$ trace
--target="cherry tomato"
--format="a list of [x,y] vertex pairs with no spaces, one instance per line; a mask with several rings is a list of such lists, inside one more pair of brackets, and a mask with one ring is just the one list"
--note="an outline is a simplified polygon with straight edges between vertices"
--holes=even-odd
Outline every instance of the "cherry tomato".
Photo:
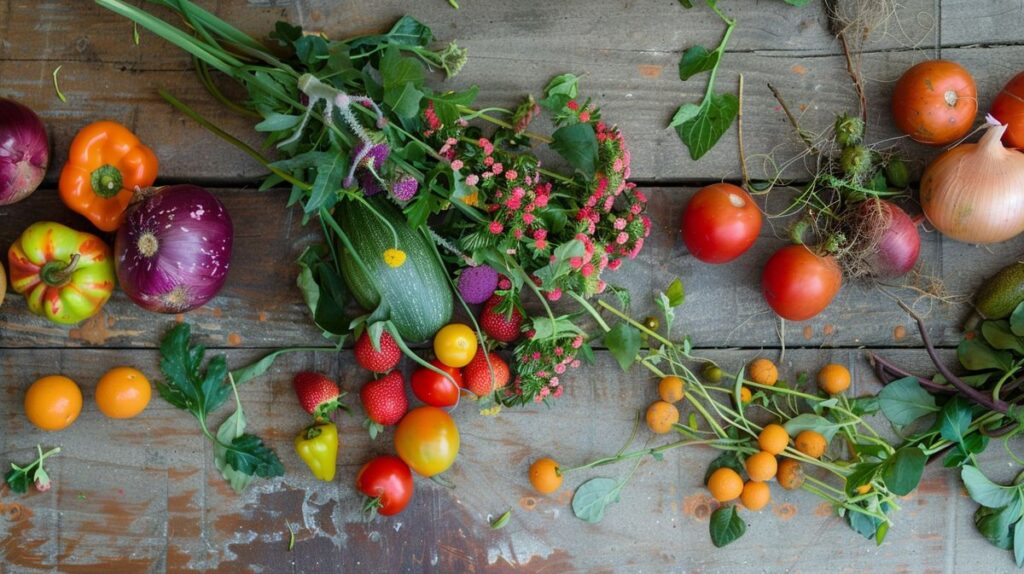
[[388,516],[402,512],[410,502],[414,489],[413,477],[408,465],[396,456],[385,455],[376,457],[365,464],[359,471],[356,477],[356,489],[370,499],[366,506],[366,510],[374,510],[381,515]]
[[823,257],[815,254],[803,245],[789,245],[777,251],[767,262],[762,275],[762,286],[765,299],[771,308],[782,318],[794,321],[802,321],[815,316],[827,307],[841,288],[842,273],[834,258],[830,256]]
[[396,427],[394,438],[396,451],[401,459],[420,475],[431,477],[447,470],[453,463],[458,453],[460,442],[459,432],[452,418],[447,412],[433,406],[425,406],[410,410]]
[[75,382],[65,376],[53,375],[40,378],[30,385],[24,399],[24,407],[26,415],[30,422],[41,429],[49,431],[57,431],[66,428],[72,424],[80,414],[83,402],[81,390]]
[[991,114],[1000,122],[1009,126],[1004,134],[1002,140],[1006,146],[1016,148],[1024,148],[1024,71],[1011,79],[996,97],[991,108]]
[[933,60],[920,63],[907,70],[896,84],[892,97],[892,114],[897,127],[917,142],[935,145],[948,144],[966,135],[972,127],[977,110],[977,91],[975,83],[969,72],[957,63],[943,60]]
[[447,378],[425,367],[417,369],[411,376],[411,387],[414,394],[418,399],[428,405],[438,407],[450,407],[457,403],[460,389],[463,385],[461,371],[456,368],[446,366],[437,359],[430,361],[432,365],[445,372],[454,379],[455,385]]
[[682,216],[681,227],[683,239],[688,249],[695,257],[703,262],[717,264],[731,261],[749,249],[757,239],[762,223],[761,213],[748,193],[734,184],[718,183],[701,188],[687,203]]
[[471,361],[477,350],[477,341],[475,332],[465,324],[453,323],[445,326],[438,331],[433,342],[434,351],[437,358],[444,364],[451,367],[460,368],[465,366]]
[[145,375],[136,369],[129,367],[117,367],[107,372],[100,380],[95,390],[95,399],[100,412],[111,418],[122,419],[135,417],[145,409],[151,399],[151,385]]

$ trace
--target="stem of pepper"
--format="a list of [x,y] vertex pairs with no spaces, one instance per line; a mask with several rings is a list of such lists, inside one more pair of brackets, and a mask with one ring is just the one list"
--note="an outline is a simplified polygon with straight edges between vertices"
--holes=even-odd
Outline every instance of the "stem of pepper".
[[111,198],[117,195],[121,192],[123,185],[123,177],[120,171],[115,167],[109,164],[105,164],[92,171],[90,177],[92,190],[96,195],[105,199]]
[[39,273],[40,279],[47,285],[51,287],[62,287],[68,283],[76,269],[80,260],[80,254],[76,253],[72,254],[68,262],[58,261],[50,261],[43,265]]

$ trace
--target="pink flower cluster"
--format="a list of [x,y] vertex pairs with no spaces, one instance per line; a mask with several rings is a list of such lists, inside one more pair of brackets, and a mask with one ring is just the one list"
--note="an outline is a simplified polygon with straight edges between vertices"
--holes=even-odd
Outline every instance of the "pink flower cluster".
[[515,354],[516,362],[516,376],[504,392],[503,402],[507,404],[524,404],[530,401],[539,403],[549,398],[559,398],[565,390],[561,379],[569,370],[578,368],[581,364],[578,353],[585,341],[583,335],[567,336],[560,336],[554,339],[538,339],[535,332],[529,330],[526,334],[526,341],[517,347]]

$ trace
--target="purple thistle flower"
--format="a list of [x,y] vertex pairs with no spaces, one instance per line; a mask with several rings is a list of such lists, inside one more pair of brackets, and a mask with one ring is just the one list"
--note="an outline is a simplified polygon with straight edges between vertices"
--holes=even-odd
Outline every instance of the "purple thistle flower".
[[398,201],[409,201],[417,194],[419,183],[413,176],[405,174],[400,177],[392,183],[390,192],[393,198]]
[[367,197],[372,196],[382,192],[383,190],[377,178],[371,173],[362,169],[358,175],[360,186]]
[[487,265],[482,265],[477,267],[471,267],[464,270],[459,277],[458,288],[463,299],[469,304],[479,304],[488,300],[497,288],[499,277],[497,271]]
[[368,167],[372,166],[372,169],[379,172],[383,167],[389,156],[390,152],[390,148],[386,142],[377,143],[373,144],[368,150],[364,150],[367,144],[363,141],[359,141],[353,150],[353,161],[357,162],[357,167]]

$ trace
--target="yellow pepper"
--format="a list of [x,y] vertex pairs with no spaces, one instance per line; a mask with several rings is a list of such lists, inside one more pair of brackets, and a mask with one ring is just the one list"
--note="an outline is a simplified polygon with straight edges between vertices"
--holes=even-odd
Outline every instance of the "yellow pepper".
[[331,422],[313,424],[306,428],[295,437],[294,443],[297,454],[309,467],[316,478],[325,481],[332,481],[335,475],[337,457],[339,441],[336,425]]

